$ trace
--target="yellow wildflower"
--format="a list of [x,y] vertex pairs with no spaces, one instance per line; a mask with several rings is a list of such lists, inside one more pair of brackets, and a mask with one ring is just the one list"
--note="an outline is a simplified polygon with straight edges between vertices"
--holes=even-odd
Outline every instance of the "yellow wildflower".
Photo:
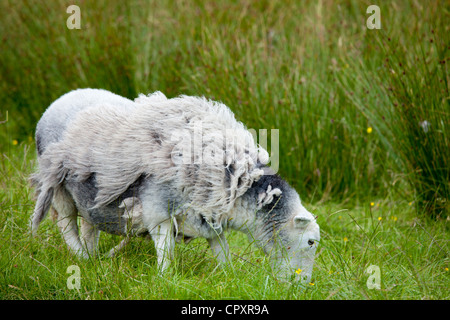
[[368,127],[367,130],[367,131],[368,134],[372,133],[372,129],[373,131],[372,127]]
[[302,268],[301,270],[300,268],[295,271],[298,275],[299,274],[302,272]]
[[343,241],[346,242],[348,241],[348,238],[346,237],[344,237]]
[[378,220],[381,221],[382,219],[382,217],[378,217]]
[[13,140],[12,143],[13,145],[17,145],[18,144],[18,140]]
[[310,281],[309,285],[314,286],[315,284],[311,282]]
[[376,203],[372,202],[371,201],[370,206],[374,206],[375,204]]

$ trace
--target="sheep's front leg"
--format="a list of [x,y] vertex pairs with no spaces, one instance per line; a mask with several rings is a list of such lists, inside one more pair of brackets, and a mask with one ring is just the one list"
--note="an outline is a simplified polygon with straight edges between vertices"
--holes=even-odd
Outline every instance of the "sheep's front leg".
[[212,251],[218,262],[223,263],[225,263],[229,261],[229,247],[227,241],[223,232],[222,233],[213,238],[209,239],[208,238],[208,242]]
[[173,257],[174,245],[174,239],[171,220],[168,221],[166,220],[150,230],[150,234],[154,242],[157,254],[157,257],[159,272],[163,273],[167,270]]

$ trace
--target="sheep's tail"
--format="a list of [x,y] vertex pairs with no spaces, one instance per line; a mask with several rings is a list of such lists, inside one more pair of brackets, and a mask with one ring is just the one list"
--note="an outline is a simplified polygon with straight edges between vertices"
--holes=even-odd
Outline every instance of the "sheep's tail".
[[56,151],[46,151],[46,153],[38,157],[38,161],[39,167],[36,173],[32,174],[29,178],[29,182],[36,191],[36,203],[34,212],[31,218],[31,231],[34,237],[41,222],[46,216],[51,206],[54,194],[60,189],[67,173],[67,171],[59,157],[61,153],[55,146]]
[[36,203],[33,215],[31,219],[31,230],[34,237],[41,222],[46,216],[50,208],[53,198],[54,190],[51,186],[50,188],[41,189],[39,192]]
[[35,236],[40,223],[45,217],[50,208],[52,202],[54,191],[54,187],[45,186],[42,182],[39,173],[35,173],[37,174],[32,174],[29,178],[29,182],[31,186],[35,188],[36,192],[36,203],[35,207],[34,212],[31,218],[31,231],[34,237]]

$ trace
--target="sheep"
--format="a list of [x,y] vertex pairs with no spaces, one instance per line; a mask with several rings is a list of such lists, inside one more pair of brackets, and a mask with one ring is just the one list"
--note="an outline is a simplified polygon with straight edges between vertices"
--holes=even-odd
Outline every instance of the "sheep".
[[[320,229],[312,214],[304,208],[296,191],[267,165],[269,157],[267,151],[255,143],[253,136],[224,104],[201,97],[184,96],[168,99],[160,91],[147,95],[141,94],[133,101],[102,89],[78,89],[65,94],[51,104],[37,123],[36,140],[38,169],[30,178],[36,189],[37,199],[31,222],[31,228],[33,235],[51,207],[57,214],[57,224],[70,251],[86,259],[96,253],[100,231],[125,236],[124,240],[108,253],[112,255],[126,245],[132,236],[150,236],[155,244],[159,271],[163,272],[169,268],[175,242],[186,241],[199,237],[206,238],[218,262],[230,263],[229,249],[224,233],[228,229],[236,229],[245,233],[272,258],[274,269],[282,276],[293,276],[295,270],[303,270],[298,279],[310,281],[315,254],[320,237]],[[78,232],[77,216],[82,216],[80,232]]]

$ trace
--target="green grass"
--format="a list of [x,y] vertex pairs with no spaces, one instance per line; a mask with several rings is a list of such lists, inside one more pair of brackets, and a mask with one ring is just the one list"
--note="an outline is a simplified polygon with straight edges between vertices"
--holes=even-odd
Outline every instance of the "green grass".
[[[212,256],[205,240],[197,239],[188,244],[177,245],[174,262],[168,274],[162,277],[157,274],[155,251],[151,241],[139,237],[113,259],[102,256],[120,241],[119,237],[102,233],[100,241],[100,255],[88,261],[80,260],[70,254],[55,224],[48,217],[42,224],[36,238],[31,238],[28,223],[33,207],[32,191],[27,186],[26,177],[34,157],[33,147],[23,143],[11,150],[11,157],[5,156],[0,172],[2,186],[0,196],[1,210],[0,223],[2,227],[0,235],[0,298],[5,299],[449,299],[448,287],[450,283],[449,261],[448,224],[418,218],[413,207],[407,201],[389,198],[373,199],[373,206],[369,203],[349,209],[345,205],[333,203],[306,205],[318,218],[321,229],[321,239],[311,284],[302,285],[277,279],[272,273],[269,261],[255,245],[249,242],[244,234],[235,231],[227,233],[234,266],[224,268],[217,264]],[[381,290],[369,289],[366,284],[370,274],[365,272],[370,265],[377,265],[381,271]],[[71,273],[67,273],[67,268],[72,265],[80,267],[81,289],[68,289],[67,280]]]
[[[448,214],[450,206],[449,45],[448,2],[393,1],[380,3],[382,30],[368,30],[365,26],[369,1],[222,1],[205,3],[201,1],[18,1],[6,0],[0,2],[0,160],[0,299],[105,299],[174,298],[211,299],[232,298],[267,299],[448,299]],[[302,286],[276,280],[271,273],[268,261],[241,233],[229,234],[235,269],[217,267],[204,240],[198,239],[188,245],[177,246],[176,258],[170,276],[162,278],[155,273],[155,253],[151,241],[137,239],[114,260],[102,257],[85,262],[70,256],[55,227],[48,218],[39,230],[37,238],[30,238],[28,223],[34,204],[33,193],[25,179],[33,169],[35,156],[33,136],[36,123],[47,106],[65,92],[82,87],[104,88],[129,98],[159,90],[171,97],[181,94],[203,95],[226,103],[250,129],[280,129],[280,174],[296,188],[309,209],[317,216],[323,234],[311,285]],[[81,30],[66,29],[66,7],[76,3],[81,9]],[[67,267],[71,264],[80,266],[82,279],[80,291],[66,289]],[[372,264],[381,268],[381,290],[367,288],[367,268]],[[102,234],[101,249],[104,253],[120,239]],[[427,132],[418,124],[426,120],[430,125]]]

